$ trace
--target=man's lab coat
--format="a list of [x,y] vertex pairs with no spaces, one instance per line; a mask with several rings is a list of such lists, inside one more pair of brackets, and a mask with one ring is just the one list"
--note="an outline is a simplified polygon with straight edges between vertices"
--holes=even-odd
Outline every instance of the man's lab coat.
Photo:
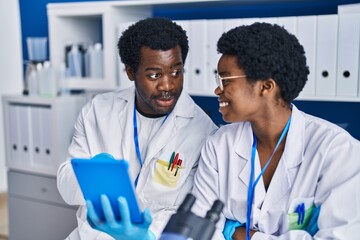
[[[252,240],[261,239],[313,239],[304,229],[307,224],[297,225],[298,215],[295,208],[304,202],[306,211],[305,224],[311,215],[312,207],[321,205],[318,221],[319,232],[314,236],[318,239],[358,239],[360,226],[360,142],[352,137],[345,131],[337,126],[326,121],[303,113],[293,106],[291,124],[286,140],[285,148],[280,161],[266,192],[262,177],[256,186],[253,205],[251,228],[260,232],[253,234]],[[195,176],[195,185],[193,191],[197,199],[192,210],[203,216],[217,198],[225,203],[216,234],[213,239],[223,239],[222,232],[225,218],[246,223],[248,189],[251,166],[251,158],[253,139],[253,133],[249,122],[230,124],[222,127],[213,135],[209,137],[202,150],[198,170]],[[256,151],[254,179],[260,174],[261,169],[257,152]]]
[[[140,205],[144,208],[150,208],[153,219],[150,229],[159,237],[169,218],[175,212],[187,193],[192,189],[194,176],[198,163],[201,148],[207,136],[216,130],[216,126],[207,115],[196,105],[188,94],[183,91],[175,107],[148,146],[147,155],[142,157],[143,164],[139,177],[136,191]],[[70,157],[83,158],[90,158],[102,152],[111,153],[115,159],[125,159],[129,161],[129,171],[131,177],[134,181],[140,170],[140,165],[138,159],[130,156],[135,156],[133,118],[135,91],[134,86],[124,90],[98,95],[83,108],[75,125],[75,131],[71,145],[69,149]],[[59,167],[57,178],[58,189],[65,202],[71,205],[80,205],[77,214],[78,228],[71,233],[69,239],[81,239],[85,240],[98,239],[113,239],[106,234],[92,229],[86,220],[86,207],[81,191],[77,183],[71,164],[68,160]],[[172,152],[179,153],[182,163],[175,177],[174,171],[168,171],[167,163],[171,156]]]

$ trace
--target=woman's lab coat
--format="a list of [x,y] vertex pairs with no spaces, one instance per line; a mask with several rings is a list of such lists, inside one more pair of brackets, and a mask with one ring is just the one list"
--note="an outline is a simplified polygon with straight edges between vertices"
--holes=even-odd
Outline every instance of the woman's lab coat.
[[[360,142],[352,137],[345,131],[337,126],[326,121],[303,113],[293,106],[292,111],[292,119],[283,154],[267,191],[261,178],[256,187],[253,206],[251,228],[260,231],[253,235],[252,240],[261,239],[313,239],[304,229],[311,215],[312,207],[322,205],[318,221],[319,230],[314,237],[318,239],[359,239],[360,219]],[[221,232],[224,225],[225,218],[238,221],[242,224],[246,222],[248,188],[251,165],[251,157],[253,138],[252,130],[249,122],[235,123],[221,127],[214,135],[209,137],[202,150],[198,170],[195,176],[195,184],[193,192],[197,198],[193,211],[200,215],[204,215],[216,198],[222,200],[225,204],[214,239],[223,239]],[[298,217],[296,211],[297,205],[305,203],[305,224],[297,225]],[[258,153],[256,153],[255,166],[255,178],[260,174],[260,166]]]
[[[193,101],[190,96],[183,91],[175,107],[148,146],[147,155],[143,157],[143,162],[136,189],[139,203],[143,208],[148,207],[152,212],[153,222],[150,228],[158,237],[165,226],[170,216],[175,212],[185,196],[192,189],[194,176],[198,163],[201,148],[207,136],[218,128],[210,119]],[[90,158],[102,152],[110,153],[117,159],[125,159],[129,161],[129,171],[133,181],[140,170],[140,165],[135,153],[133,129],[133,117],[135,93],[135,87],[126,89],[97,96],[83,108],[75,125],[75,131],[69,151],[71,157],[84,158]],[[68,160],[59,167],[57,178],[58,189],[65,202],[71,205],[80,205],[77,214],[78,227],[70,234],[69,239],[81,239],[85,240],[98,239],[113,239],[106,234],[92,229],[86,221],[86,207],[81,191],[77,183],[71,164]],[[173,151],[179,153],[182,161],[175,178],[174,171],[168,171],[167,163]]]

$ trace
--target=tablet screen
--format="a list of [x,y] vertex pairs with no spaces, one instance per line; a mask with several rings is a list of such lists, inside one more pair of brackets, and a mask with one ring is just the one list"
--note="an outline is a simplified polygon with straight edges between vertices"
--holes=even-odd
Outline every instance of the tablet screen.
[[141,211],[139,207],[135,193],[133,184],[128,173],[128,162],[125,160],[116,160],[109,155],[111,157],[104,157],[88,159],[72,159],[71,163],[83,195],[86,200],[91,200],[94,206],[96,212],[101,220],[105,220],[101,205],[100,197],[102,194],[106,194],[110,202],[116,219],[119,220],[121,219],[119,212],[118,202],[117,200],[119,196],[123,196],[127,201],[129,208],[132,223],[142,223],[143,221]]

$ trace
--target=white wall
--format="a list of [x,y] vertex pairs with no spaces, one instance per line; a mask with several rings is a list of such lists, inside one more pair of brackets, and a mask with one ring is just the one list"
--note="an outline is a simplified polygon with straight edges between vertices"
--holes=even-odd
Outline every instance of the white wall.
[[[19,5],[18,0],[0,0],[0,31],[1,35],[0,40],[0,95],[7,94],[21,94],[23,85],[22,84],[23,74],[22,58],[21,35]],[[5,162],[4,135],[3,110],[1,97],[0,99],[0,192],[7,191],[7,182]]]

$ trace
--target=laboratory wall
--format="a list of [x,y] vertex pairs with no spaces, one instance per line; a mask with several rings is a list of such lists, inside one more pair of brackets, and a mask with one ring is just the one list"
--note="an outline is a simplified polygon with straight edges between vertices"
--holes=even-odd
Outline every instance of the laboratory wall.
[[[20,23],[19,6],[19,2],[16,0],[0,0],[0,31],[1,35],[0,40],[0,95],[9,94],[20,94],[22,90],[22,58],[21,35]],[[7,183],[5,161],[4,130],[2,102],[0,97],[0,192],[3,192],[7,190]]]

